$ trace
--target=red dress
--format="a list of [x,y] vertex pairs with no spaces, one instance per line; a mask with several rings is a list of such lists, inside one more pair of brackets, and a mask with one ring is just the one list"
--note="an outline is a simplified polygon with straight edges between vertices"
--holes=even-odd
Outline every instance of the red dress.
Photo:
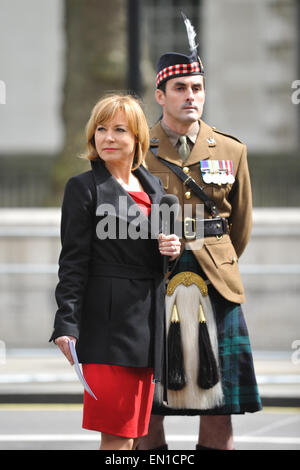
[[[93,430],[129,438],[135,438],[143,436],[148,433],[148,429],[152,406],[154,389],[155,385],[152,383],[153,373],[152,368],[143,368],[127,367],[115,365],[99,364],[82,364],[83,373],[87,382],[98,399],[96,400],[85,391],[84,392],[83,420],[82,427],[86,429]],[[151,201],[147,193],[141,192],[128,192],[131,196],[148,217],[151,207]]]

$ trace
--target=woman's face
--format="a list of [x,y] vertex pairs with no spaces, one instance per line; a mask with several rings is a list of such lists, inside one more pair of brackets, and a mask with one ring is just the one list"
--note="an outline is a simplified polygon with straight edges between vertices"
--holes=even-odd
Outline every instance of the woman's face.
[[125,163],[132,162],[134,157],[136,144],[136,138],[132,131],[128,128],[128,122],[124,113],[119,111],[112,120],[109,121],[104,124],[99,124],[96,128],[94,136],[96,149],[98,154],[105,163]]

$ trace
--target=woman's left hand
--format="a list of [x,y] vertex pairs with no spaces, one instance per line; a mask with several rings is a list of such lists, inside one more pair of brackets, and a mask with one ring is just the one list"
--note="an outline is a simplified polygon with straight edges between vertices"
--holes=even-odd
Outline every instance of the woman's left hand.
[[170,257],[170,262],[178,257],[180,253],[181,243],[177,235],[173,234],[169,235],[165,235],[161,233],[158,238],[159,242],[159,248],[161,255],[167,256]]

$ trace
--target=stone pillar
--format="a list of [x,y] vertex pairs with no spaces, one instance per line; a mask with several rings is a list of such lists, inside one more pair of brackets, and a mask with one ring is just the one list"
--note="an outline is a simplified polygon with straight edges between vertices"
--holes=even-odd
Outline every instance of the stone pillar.
[[203,0],[203,27],[204,53],[202,58],[206,70],[207,82],[206,120],[221,130],[234,134],[246,143],[251,152],[266,153],[295,152],[297,145],[297,107],[291,103],[291,84],[297,77],[297,29],[296,2],[292,0],[217,0],[213,1]]

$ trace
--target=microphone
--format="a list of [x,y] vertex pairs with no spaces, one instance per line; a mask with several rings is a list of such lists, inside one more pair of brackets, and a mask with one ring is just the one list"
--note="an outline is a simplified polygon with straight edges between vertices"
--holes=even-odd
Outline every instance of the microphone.
[[[177,217],[180,207],[179,201],[176,195],[170,194],[166,194],[161,198],[159,206],[159,212],[162,224],[162,228],[161,233],[168,235],[175,233],[175,221]],[[163,255],[163,272],[166,273],[168,268],[169,256]]]

